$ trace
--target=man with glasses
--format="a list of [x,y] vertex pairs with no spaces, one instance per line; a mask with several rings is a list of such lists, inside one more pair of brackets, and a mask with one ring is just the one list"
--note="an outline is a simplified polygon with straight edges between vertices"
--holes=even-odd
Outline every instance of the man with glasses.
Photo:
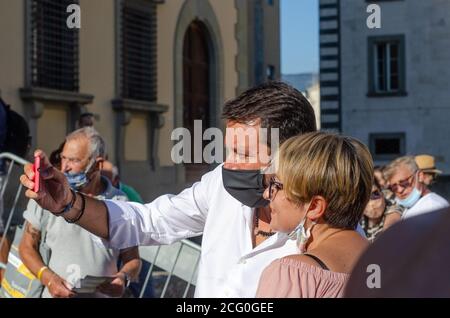
[[384,172],[385,176],[388,181],[390,190],[395,194],[397,203],[406,209],[403,214],[402,219],[408,218],[441,209],[450,206],[447,200],[437,194],[430,191],[426,185],[424,172],[420,170],[413,156],[405,156],[395,160],[387,166]]

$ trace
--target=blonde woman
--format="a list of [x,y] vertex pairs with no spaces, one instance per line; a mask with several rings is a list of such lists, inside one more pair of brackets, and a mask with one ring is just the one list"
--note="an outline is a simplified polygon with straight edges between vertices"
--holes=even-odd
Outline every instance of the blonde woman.
[[290,233],[290,237],[298,243],[298,254],[288,256],[274,261],[263,271],[257,292],[257,297],[341,297],[350,273],[357,260],[368,245],[368,241],[358,234],[355,230],[370,197],[373,177],[373,162],[367,147],[356,139],[320,132],[291,138],[282,145],[276,164],[276,174],[270,181],[269,186],[264,195],[270,201],[271,213],[271,228],[279,232]]

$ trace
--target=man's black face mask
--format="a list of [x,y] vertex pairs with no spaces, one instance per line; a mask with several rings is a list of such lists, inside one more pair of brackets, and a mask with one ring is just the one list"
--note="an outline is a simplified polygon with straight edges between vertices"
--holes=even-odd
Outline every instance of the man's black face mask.
[[260,170],[232,170],[222,167],[222,172],[223,184],[227,192],[232,196],[243,204],[252,208],[263,207],[267,206],[270,202],[262,197],[265,190],[264,183],[264,176]]

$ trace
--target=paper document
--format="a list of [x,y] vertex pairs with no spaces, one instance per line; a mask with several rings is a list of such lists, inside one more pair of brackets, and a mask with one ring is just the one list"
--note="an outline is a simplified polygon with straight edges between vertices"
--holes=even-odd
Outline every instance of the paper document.
[[78,294],[83,293],[95,293],[98,286],[99,286],[104,283],[108,282],[112,282],[115,278],[116,277],[101,277],[89,276],[89,275],[79,281],[72,290]]

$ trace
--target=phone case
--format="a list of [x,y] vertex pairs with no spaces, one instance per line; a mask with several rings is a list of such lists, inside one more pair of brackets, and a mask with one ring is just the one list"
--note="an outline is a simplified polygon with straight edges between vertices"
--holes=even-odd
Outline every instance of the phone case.
[[38,156],[35,157],[34,168],[34,176],[35,174],[34,181],[34,187],[33,191],[37,193],[39,191],[40,181],[40,171],[39,173],[40,165],[40,157]]

